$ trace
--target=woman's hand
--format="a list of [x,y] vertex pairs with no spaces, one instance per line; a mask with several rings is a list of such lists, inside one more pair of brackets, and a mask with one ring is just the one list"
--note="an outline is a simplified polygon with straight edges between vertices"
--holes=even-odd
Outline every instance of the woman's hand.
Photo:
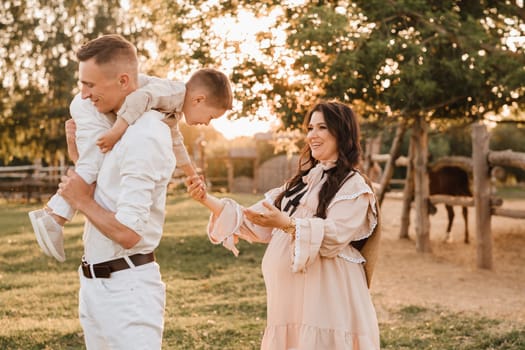
[[248,208],[244,210],[244,214],[246,218],[255,224],[265,227],[282,228],[287,226],[290,222],[290,217],[286,214],[282,212],[275,206],[265,201],[262,202],[262,203],[266,210],[259,212],[253,210]]

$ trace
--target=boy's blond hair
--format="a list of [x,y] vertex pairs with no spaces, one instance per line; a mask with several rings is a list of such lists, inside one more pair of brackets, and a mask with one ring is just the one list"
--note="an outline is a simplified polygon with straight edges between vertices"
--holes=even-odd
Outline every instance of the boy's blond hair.
[[187,91],[191,91],[195,89],[202,89],[206,91],[208,101],[206,105],[221,108],[228,110],[232,109],[233,96],[229,79],[225,74],[212,68],[205,68],[197,71],[192,75],[186,84]]

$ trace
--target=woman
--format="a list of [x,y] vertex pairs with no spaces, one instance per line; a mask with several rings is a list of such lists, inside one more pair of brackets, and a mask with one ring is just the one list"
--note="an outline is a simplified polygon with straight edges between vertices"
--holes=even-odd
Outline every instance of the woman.
[[266,198],[246,209],[230,199],[219,199],[204,192],[196,178],[187,179],[188,190],[192,197],[210,209],[212,213],[207,233],[213,243],[221,243],[237,255],[235,244],[239,238],[254,242],[269,243],[261,264],[267,292],[267,326],[260,348],[271,350],[351,350],[374,350],[380,348],[378,323],[367,285],[371,277],[379,234],[379,211],[369,182],[356,170],[361,156],[358,122],[351,108],[339,102],[320,102],[307,114],[304,124],[307,128],[306,144],[301,157],[298,172],[284,186],[266,192]]

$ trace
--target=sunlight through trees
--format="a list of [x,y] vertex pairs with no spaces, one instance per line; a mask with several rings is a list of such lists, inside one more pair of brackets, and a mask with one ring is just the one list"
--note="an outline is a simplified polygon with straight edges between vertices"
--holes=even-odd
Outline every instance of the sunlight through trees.
[[438,127],[446,128],[448,124],[482,119],[487,112],[498,113],[503,109],[522,110],[524,105],[525,57],[525,13],[522,1],[391,1],[387,7],[383,0],[332,1],[243,1],[199,0],[193,1],[143,0],[111,1],[31,0],[8,0],[0,9],[0,72],[2,88],[0,92],[0,156],[4,162],[29,162],[42,157],[46,162],[55,163],[66,148],[62,123],[69,117],[68,105],[77,88],[74,52],[83,41],[111,32],[121,33],[139,47],[143,72],[182,80],[195,68],[211,65],[223,70],[233,78],[236,99],[235,116],[281,118],[284,127],[296,127],[301,123],[305,110],[318,98],[335,98],[352,103],[368,125],[379,130],[402,119],[426,118]]

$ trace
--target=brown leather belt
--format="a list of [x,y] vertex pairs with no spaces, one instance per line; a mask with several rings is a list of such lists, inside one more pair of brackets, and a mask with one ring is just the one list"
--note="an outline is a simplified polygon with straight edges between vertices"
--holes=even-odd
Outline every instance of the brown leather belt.
[[[86,278],[110,278],[111,273],[114,272],[119,271],[130,268],[130,266],[124,258],[118,258],[116,259],[91,265],[83,261],[81,265],[83,274]],[[154,253],[153,252],[146,254],[135,254],[128,257],[133,263],[136,266],[144,265],[144,264],[155,261]]]

